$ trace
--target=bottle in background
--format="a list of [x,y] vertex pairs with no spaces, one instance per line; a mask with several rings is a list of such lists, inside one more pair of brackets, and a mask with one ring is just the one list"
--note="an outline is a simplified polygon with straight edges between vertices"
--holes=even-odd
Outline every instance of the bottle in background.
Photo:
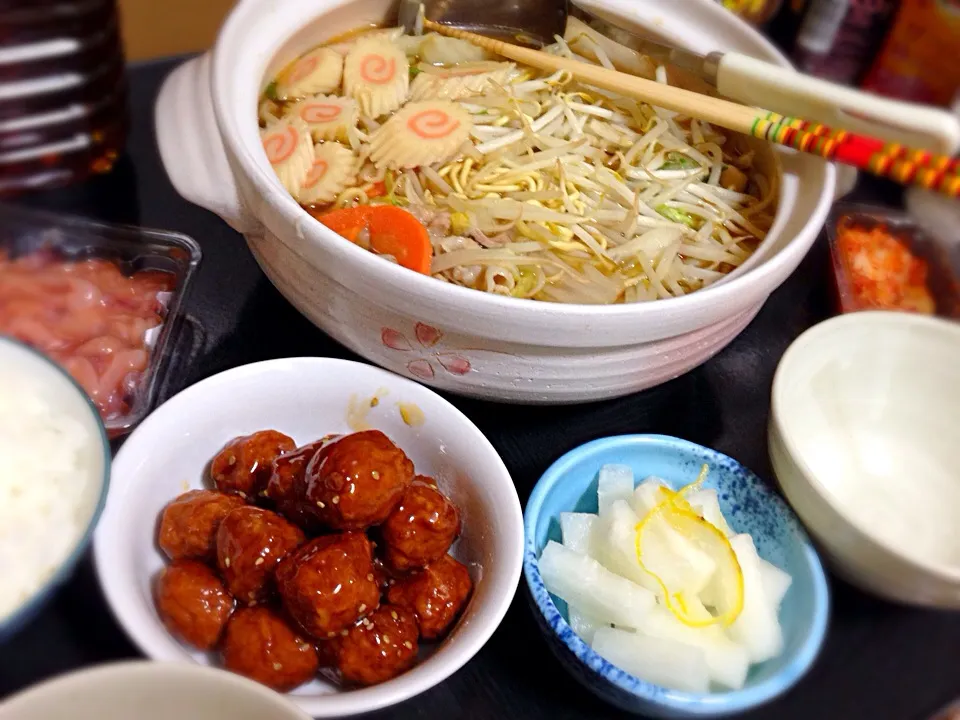
[[794,63],[800,71],[835,82],[853,85],[860,81],[878,52],[900,0],[810,0],[795,42],[793,56]]
[[863,83],[865,89],[900,99],[948,107],[960,87],[960,0],[904,0],[887,40]]
[[764,28],[765,33],[780,49],[789,54],[794,46],[797,34],[801,25],[803,17],[808,5],[808,0],[784,0],[779,11]]
[[0,195],[62,185],[83,179],[91,174],[109,172],[122,148],[127,126],[126,90],[124,64],[115,0],[0,0]]
[[780,9],[783,0],[717,0],[720,4],[752,25],[759,27],[768,22]]

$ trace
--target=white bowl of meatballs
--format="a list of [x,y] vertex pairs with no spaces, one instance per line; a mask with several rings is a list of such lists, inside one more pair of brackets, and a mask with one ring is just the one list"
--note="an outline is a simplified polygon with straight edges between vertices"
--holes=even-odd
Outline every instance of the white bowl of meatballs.
[[113,463],[111,490],[94,542],[96,566],[106,598],[124,630],[146,655],[156,660],[193,662],[223,667],[281,692],[314,718],[353,715],[392,705],[436,685],[466,663],[485,643],[505,615],[519,580],[523,545],[521,508],[511,477],[493,447],[464,415],[429,389],[370,366],[333,359],[301,358],[268,361],[230,370],[193,385],[160,407],[126,441]]
[[[243,234],[263,272],[293,306],[339,343],[386,369],[441,389],[493,400],[526,403],[572,403],[620,396],[663,383],[706,361],[742,332],[774,290],[794,271],[819,234],[834,196],[835,168],[819,158],[754,142],[622,97],[610,96],[478,53],[473,46],[436,35],[423,40],[396,32],[360,37],[350,31],[396,25],[396,4],[390,0],[243,1],[232,10],[212,51],[181,66],[165,81],[156,106],[157,139],[164,167],[181,196],[216,213]],[[589,5],[696,51],[737,51],[783,66],[789,61],[757,32],[710,0],[590,0]],[[555,52],[586,53],[568,27],[567,47],[558,43]],[[641,71],[652,77],[658,69],[648,62]]]

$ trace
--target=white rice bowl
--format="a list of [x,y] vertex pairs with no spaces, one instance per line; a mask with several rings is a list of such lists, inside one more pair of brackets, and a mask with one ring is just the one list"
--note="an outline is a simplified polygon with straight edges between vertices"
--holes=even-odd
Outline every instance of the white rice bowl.
[[65,578],[88,541],[104,500],[109,468],[109,448],[103,426],[93,405],[66,373],[42,355],[14,341],[0,337],[0,576],[0,637],[16,628],[31,610],[38,609],[48,589]]

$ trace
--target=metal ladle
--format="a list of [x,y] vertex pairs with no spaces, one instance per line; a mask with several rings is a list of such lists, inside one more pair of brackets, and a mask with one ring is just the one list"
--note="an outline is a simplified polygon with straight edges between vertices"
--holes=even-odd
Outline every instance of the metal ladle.
[[556,35],[564,36],[568,16],[568,4],[566,0],[401,0],[398,23],[409,31],[414,29],[421,6],[425,18],[452,27],[516,43],[539,47],[553,43]]

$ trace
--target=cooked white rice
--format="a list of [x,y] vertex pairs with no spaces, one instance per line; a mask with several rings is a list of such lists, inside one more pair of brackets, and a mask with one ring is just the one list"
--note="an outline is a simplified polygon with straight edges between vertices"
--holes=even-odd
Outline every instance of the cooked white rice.
[[20,373],[0,369],[0,579],[0,620],[9,615],[41,588],[74,548],[90,517],[92,501],[91,484],[97,482],[98,464],[94,450],[100,443],[89,428],[44,398],[44,389],[37,380]]

